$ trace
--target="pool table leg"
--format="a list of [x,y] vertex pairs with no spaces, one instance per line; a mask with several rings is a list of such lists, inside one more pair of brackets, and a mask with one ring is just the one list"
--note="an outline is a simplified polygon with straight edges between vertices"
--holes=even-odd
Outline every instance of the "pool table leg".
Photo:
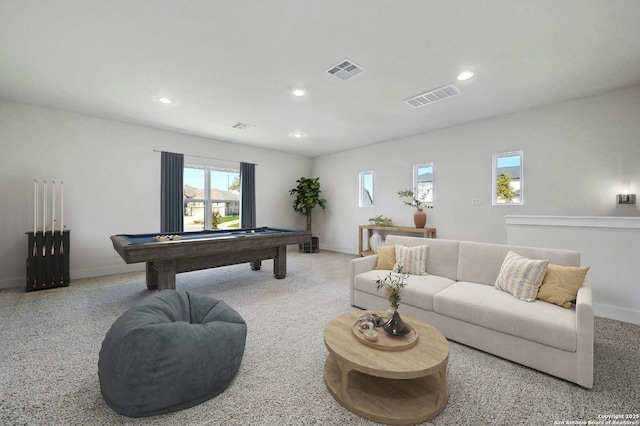
[[274,275],[276,279],[282,279],[286,277],[286,246],[280,246],[276,249],[278,254],[273,258],[274,264]]
[[166,261],[151,262],[147,262],[146,271],[147,288],[151,290],[160,289],[158,290],[171,289],[175,290],[176,276],[176,260],[164,260]]
[[158,278],[157,271],[153,266],[152,262],[147,262],[146,265],[146,279],[147,289],[152,290],[157,290],[158,286]]

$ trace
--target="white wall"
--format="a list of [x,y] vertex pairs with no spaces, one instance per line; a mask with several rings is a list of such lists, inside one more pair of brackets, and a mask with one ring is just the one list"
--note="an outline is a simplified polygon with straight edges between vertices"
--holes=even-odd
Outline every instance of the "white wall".
[[580,252],[582,265],[589,266],[588,276],[592,284],[594,314],[640,325],[640,290],[639,286],[640,266],[638,262],[640,249],[640,217],[595,217],[521,216],[508,216],[506,220],[509,244],[565,249],[571,248]]
[[257,200],[257,225],[304,229],[304,218],[293,210],[288,192],[298,178],[310,174],[311,158],[217,141],[60,111],[4,101],[0,101],[0,233],[0,287],[25,286],[25,265],[27,254],[26,233],[33,227],[33,179],[64,182],[65,206],[65,223],[71,232],[71,278],[108,274],[140,268],[144,265],[127,266],[114,253],[109,236],[120,233],[158,232],[160,219],[160,154],[153,149],[239,161],[258,163],[256,170]]
[[[356,254],[358,249],[357,227],[374,215],[382,214],[391,218],[396,225],[412,226],[413,209],[403,204],[396,194],[398,190],[412,187],[412,164],[434,162],[434,210],[427,210],[429,227],[436,227],[438,238],[507,243],[507,233],[504,215],[625,216],[640,216],[638,205],[624,206],[615,204],[615,194],[620,192],[622,177],[631,179],[631,192],[640,194],[640,86],[436,131],[316,158],[313,163],[313,175],[320,177],[324,197],[328,200],[326,212],[314,211],[314,232],[320,236],[322,248]],[[491,154],[524,149],[524,206],[491,206]],[[358,207],[358,172],[374,170],[374,207]],[[416,111],[429,119],[428,106]],[[481,199],[482,206],[472,207],[472,199]]]

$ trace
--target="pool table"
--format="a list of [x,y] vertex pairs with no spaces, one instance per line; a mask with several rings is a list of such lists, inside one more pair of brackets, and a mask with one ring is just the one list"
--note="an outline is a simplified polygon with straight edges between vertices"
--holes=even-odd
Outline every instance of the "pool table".
[[286,245],[308,243],[311,239],[311,232],[309,231],[262,227],[189,232],[183,232],[172,234],[173,239],[162,241],[155,239],[161,234],[112,235],[110,238],[116,251],[127,264],[146,262],[146,281],[148,289],[175,289],[175,277],[178,273],[250,262],[252,270],[260,270],[261,260],[274,259],[274,277],[280,280],[286,276]]

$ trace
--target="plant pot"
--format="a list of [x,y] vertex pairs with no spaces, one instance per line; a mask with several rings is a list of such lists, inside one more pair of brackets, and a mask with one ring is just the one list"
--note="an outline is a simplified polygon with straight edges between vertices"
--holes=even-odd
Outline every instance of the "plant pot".
[[315,253],[319,252],[319,238],[317,237],[312,237],[311,241],[307,243],[303,243],[299,244],[299,252],[308,253]]
[[393,314],[393,315],[383,326],[383,330],[388,334],[395,336],[404,336],[410,333],[411,331],[410,327],[407,326],[401,318],[397,310]]
[[418,209],[414,214],[414,223],[416,228],[424,228],[426,224],[427,220],[427,216],[425,212],[424,212],[422,208],[418,208]]

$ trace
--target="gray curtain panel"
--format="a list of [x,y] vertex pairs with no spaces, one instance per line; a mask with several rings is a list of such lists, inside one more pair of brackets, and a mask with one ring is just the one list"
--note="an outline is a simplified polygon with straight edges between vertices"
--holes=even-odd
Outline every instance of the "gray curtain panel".
[[240,183],[241,189],[240,212],[241,217],[240,226],[242,228],[252,228],[256,226],[255,190],[255,164],[240,162]]
[[184,162],[184,155],[176,153],[166,152],[161,152],[161,233],[183,232],[183,184]]

